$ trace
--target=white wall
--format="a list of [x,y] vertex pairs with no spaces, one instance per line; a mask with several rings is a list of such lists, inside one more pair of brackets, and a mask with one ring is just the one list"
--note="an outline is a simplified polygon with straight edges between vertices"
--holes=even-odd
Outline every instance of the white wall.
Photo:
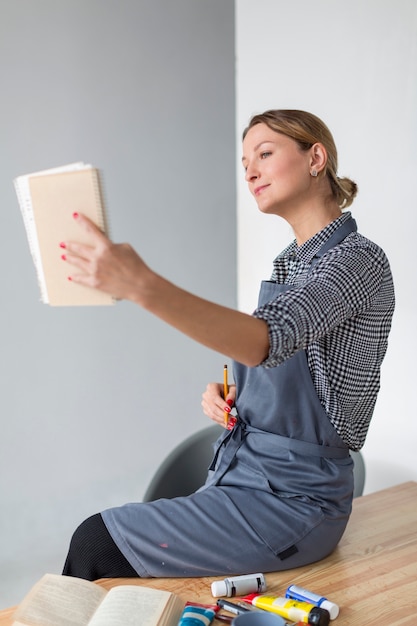
[[0,363],[0,608],[16,603],[45,571],[61,572],[72,531],[86,516],[108,507],[139,499],[160,462],[174,445],[209,422],[201,410],[201,394],[209,380],[222,380],[224,357],[198,345],[126,301],[113,307],[58,308],[41,305],[34,271],[12,182],[14,176],[83,159],[102,169],[111,228],[115,241],[130,241],[154,269],[185,288],[226,305],[236,306],[234,31],[234,0],[0,0],[0,256],[2,305],[0,311],[1,358]]
[[[339,173],[356,179],[360,191],[352,209],[361,232],[381,245],[389,256],[396,284],[397,306],[388,352],[383,365],[381,390],[366,444],[363,451],[367,468],[366,493],[411,479],[417,481],[417,426],[415,397],[416,313],[416,279],[415,264],[417,141],[417,6],[415,0],[314,0],[257,0],[255,9],[253,0],[236,0],[237,105],[238,161],[241,153],[240,138],[242,130],[252,114],[271,108],[295,108],[311,111],[323,119],[333,132],[339,152]],[[239,307],[250,312],[254,307],[260,280],[270,276],[272,259],[293,237],[288,225],[275,217],[260,215],[246,188],[241,167],[238,171],[238,253]]]

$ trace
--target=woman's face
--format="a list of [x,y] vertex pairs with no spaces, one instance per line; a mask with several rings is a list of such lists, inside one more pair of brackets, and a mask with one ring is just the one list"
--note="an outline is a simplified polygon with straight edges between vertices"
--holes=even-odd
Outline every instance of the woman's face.
[[274,214],[287,218],[296,210],[300,210],[311,199],[311,150],[302,151],[296,142],[286,136],[271,130],[264,122],[251,127],[243,141],[243,153],[242,162],[246,172],[245,178],[248,183],[249,189],[257,202],[259,210],[265,213]]

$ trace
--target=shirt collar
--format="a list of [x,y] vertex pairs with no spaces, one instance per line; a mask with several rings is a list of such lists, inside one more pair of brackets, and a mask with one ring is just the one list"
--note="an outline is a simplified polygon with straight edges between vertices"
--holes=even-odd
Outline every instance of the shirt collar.
[[283,259],[297,259],[309,265],[322,246],[339,227],[351,217],[351,212],[347,211],[320,231],[300,246],[298,246],[296,240],[290,243],[288,247],[284,249],[282,253],[275,259],[274,264],[278,263],[282,263]]

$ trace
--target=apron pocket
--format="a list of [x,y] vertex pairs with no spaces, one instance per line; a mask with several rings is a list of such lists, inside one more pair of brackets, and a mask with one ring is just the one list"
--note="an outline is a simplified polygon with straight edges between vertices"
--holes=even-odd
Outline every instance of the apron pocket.
[[249,524],[275,554],[282,560],[296,552],[297,544],[309,533],[325,520],[325,516],[320,507],[314,502],[305,497],[282,497],[263,491],[241,490],[241,498],[235,491],[231,496],[235,504],[239,508]]

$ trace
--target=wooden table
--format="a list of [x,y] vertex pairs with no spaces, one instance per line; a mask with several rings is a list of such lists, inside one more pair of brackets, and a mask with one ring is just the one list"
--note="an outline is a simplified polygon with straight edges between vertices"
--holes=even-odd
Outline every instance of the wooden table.
[[[354,500],[353,511],[346,531],[337,549],[327,558],[315,564],[283,572],[266,574],[267,592],[272,595],[284,595],[288,585],[294,583],[326,596],[341,607],[339,617],[333,622],[334,626],[408,626],[417,625],[417,482],[408,482]],[[106,588],[122,584],[134,584],[171,590],[181,596],[184,601],[214,602],[210,587],[211,582],[222,577],[214,578],[170,579],[103,579],[97,583]],[[0,611],[0,626],[11,626],[13,608]],[[223,624],[223,622],[213,621],[214,626]]]

